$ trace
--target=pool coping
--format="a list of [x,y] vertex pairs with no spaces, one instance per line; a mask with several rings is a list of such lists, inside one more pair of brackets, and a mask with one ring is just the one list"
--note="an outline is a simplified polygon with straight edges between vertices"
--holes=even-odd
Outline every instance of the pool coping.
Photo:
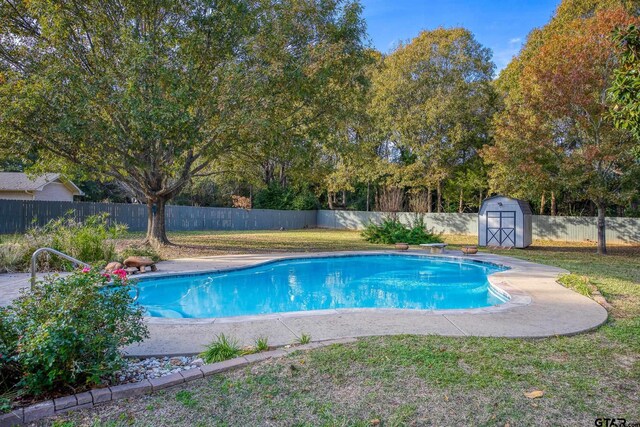
[[314,340],[326,340],[367,336],[398,334],[434,334],[452,336],[488,336],[522,338],[539,338],[558,335],[570,335],[592,330],[607,320],[608,312],[596,302],[564,287],[556,282],[557,277],[569,272],[563,269],[500,255],[481,253],[474,255],[463,255],[458,251],[446,251],[442,254],[425,254],[425,250],[384,251],[358,251],[229,255],[174,260],[158,263],[160,272],[147,274],[143,281],[153,277],[165,277],[237,270],[289,259],[373,255],[409,255],[490,263],[509,268],[489,275],[488,279],[494,289],[507,293],[510,297],[510,301],[490,307],[467,309],[426,310],[382,308],[349,308],[201,319],[145,317],[151,336],[144,342],[126,348],[127,355],[134,356],[183,355],[198,353],[221,332],[236,338],[243,345],[250,345],[257,336],[267,336],[271,345],[279,346],[289,344],[305,333],[311,335]]

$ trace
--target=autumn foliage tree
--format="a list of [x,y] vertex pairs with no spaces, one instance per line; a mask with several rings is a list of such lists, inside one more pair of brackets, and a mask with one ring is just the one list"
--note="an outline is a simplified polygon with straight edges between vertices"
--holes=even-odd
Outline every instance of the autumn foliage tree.
[[617,61],[616,47],[610,36],[614,28],[637,22],[637,18],[622,7],[613,7],[595,11],[568,21],[542,37],[536,35],[538,43],[524,60],[516,76],[517,96],[510,100],[496,130],[496,145],[485,150],[485,156],[492,164],[501,161],[522,174],[523,182],[554,183],[594,203],[598,211],[598,253],[606,254],[605,218],[608,205],[628,198],[636,190],[627,180],[635,173],[638,166],[631,155],[632,138],[629,133],[616,128],[610,115],[610,106],[607,100],[607,93]]

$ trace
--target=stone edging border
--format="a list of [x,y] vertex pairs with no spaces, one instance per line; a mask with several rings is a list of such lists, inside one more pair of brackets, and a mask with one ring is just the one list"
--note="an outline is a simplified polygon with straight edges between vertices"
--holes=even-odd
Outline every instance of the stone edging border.
[[284,356],[299,351],[309,350],[337,344],[344,344],[356,342],[357,338],[342,338],[333,340],[322,341],[286,348],[284,347],[269,351],[247,355],[217,363],[209,364],[157,378],[92,390],[80,393],[48,400],[15,410],[6,414],[0,415],[0,427],[10,427],[23,425],[38,421],[44,418],[82,409],[88,409],[100,404],[150,393],[227,371],[253,363]]

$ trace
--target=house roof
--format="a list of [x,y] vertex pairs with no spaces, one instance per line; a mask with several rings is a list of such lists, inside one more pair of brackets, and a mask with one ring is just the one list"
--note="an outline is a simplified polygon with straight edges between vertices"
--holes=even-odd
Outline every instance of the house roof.
[[48,184],[52,182],[59,182],[63,184],[75,195],[83,195],[84,193],[71,181],[65,178],[60,173],[47,173],[42,175],[31,177],[24,173],[8,172],[0,172],[0,191],[41,191]]

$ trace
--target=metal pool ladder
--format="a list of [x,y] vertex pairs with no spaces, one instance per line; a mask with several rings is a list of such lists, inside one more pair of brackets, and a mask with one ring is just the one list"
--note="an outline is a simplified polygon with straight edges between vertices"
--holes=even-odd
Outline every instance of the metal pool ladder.
[[75,266],[80,265],[84,267],[90,267],[90,265],[74,258],[66,254],[51,248],[44,247],[38,249],[32,254],[31,261],[31,288],[35,287],[36,279],[36,270],[37,258],[40,254],[44,252],[48,252],[53,254],[72,262]]

